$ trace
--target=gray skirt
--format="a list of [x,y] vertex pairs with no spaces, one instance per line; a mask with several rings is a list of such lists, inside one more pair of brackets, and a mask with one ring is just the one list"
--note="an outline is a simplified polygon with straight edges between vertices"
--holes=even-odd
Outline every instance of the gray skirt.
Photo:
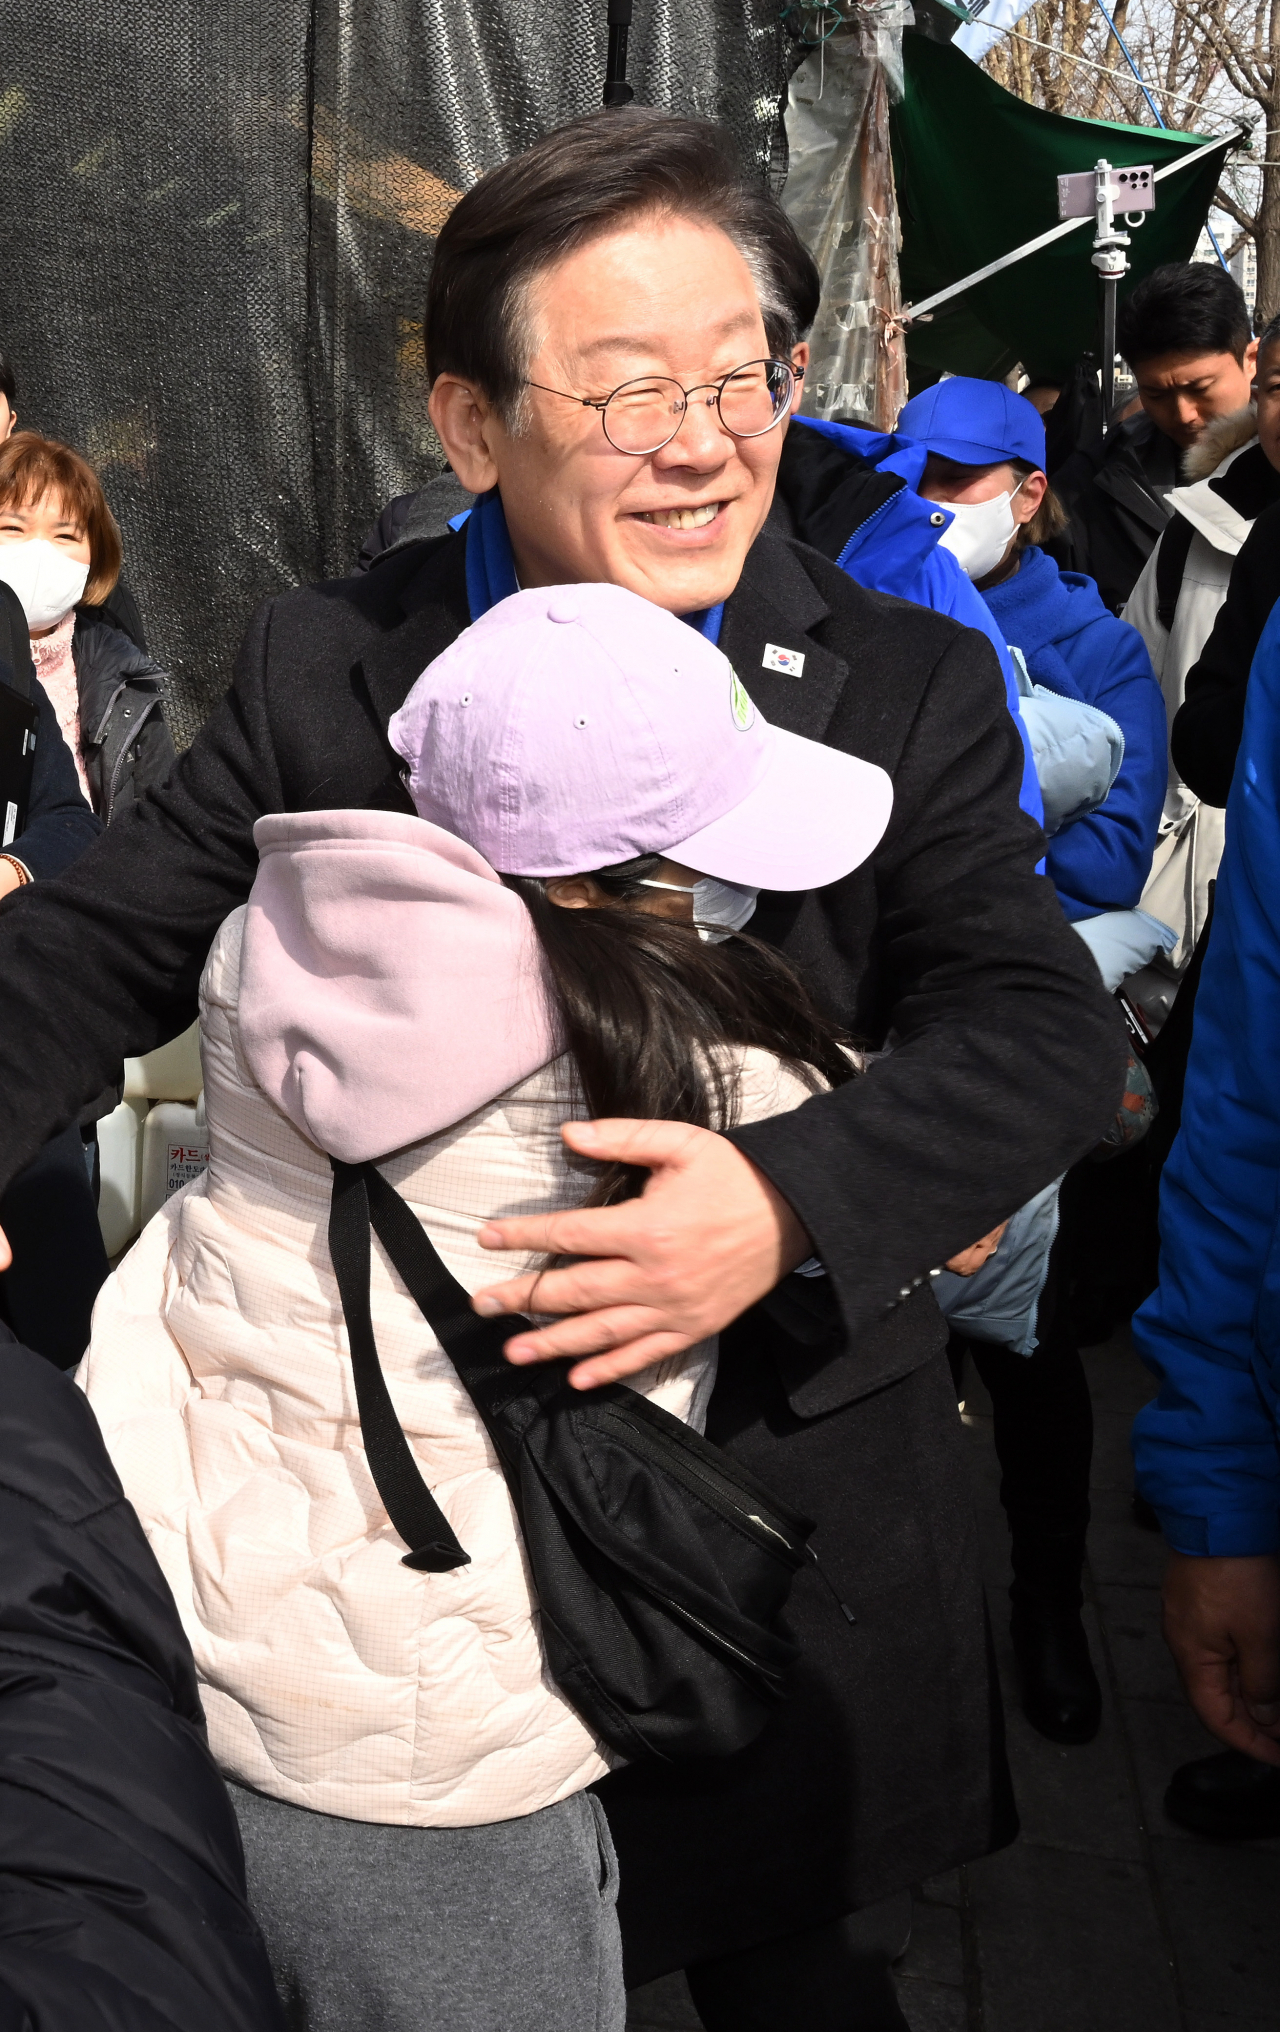
[[250,1903],[263,1933],[290,2032],[624,2032],[626,2009],[616,1908],[617,1866],[603,1809],[587,1792],[525,1817],[481,1826],[437,1829],[360,1822],[307,1811],[230,1783],[244,1845]]

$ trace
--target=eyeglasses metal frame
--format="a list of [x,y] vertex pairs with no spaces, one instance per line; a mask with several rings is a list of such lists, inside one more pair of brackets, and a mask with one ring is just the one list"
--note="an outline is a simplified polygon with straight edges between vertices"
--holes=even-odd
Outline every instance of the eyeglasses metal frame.
[[[630,378],[601,399],[584,397],[529,380],[522,385],[578,403],[582,407],[598,411],[605,436],[612,447],[627,456],[648,457],[665,448],[679,434],[693,396],[706,393],[706,407],[715,406],[722,428],[733,437],[747,440],[768,434],[789,412],[795,389],[803,380],[805,370],[772,356],[763,356],[740,364],[717,380],[685,388],[672,377],[663,375],[643,375]],[[607,412],[611,403],[626,390],[647,383],[662,383],[678,391],[681,398],[677,420],[669,433],[657,443],[641,449],[619,445],[609,432]],[[788,378],[786,391],[770,422],[760,430],[749,432],[735,431],[724,417],[721,400],[726,385],[747,368],[756,365],[780,369]]]

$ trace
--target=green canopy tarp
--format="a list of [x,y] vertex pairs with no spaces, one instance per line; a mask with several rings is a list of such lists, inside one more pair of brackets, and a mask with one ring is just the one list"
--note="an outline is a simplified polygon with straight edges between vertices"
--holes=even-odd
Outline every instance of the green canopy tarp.
[[[1091,169],[1100,157],[1120,168],[1150,162],[1157,169],[1202,145],[1206,138],[1125,124],[1069,118],[1032,107],[1006,91],[958,49],[911,32],[904,36],[905,95],[890,117],[903,242],[899,262],[903,303],[917,302],[1056,224],[1058,174]],[[912,327],[907,346],[913,386],[925,384],[943,370],[979,376],[1003,375],[1019,360],[1034,374],[1063,375],[1081,353],[1098,345],[1098,284],[1090,259],[1093,232],[1088,225],[938,308],[930,323]],[[1157,186],[1156,209],[1131,233],[1130,274],[1121,285],[1121,297],[1161,262],[1189,259],[1206,218],[1228,145]]]

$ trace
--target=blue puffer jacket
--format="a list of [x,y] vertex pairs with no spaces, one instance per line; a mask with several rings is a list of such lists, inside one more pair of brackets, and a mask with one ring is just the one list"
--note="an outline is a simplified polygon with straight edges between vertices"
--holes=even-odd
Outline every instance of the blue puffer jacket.
[[982,595],[1006,641],[1022,651],[1033,683],[1101,709],[1120,726],[1125,742],[1123,765],[1104,803],[1093,813],[1074,820],[1050,840],[1045,861],[1068,920],[1136,906],[1149,874],[1168,782],[1166,707],[1141,635],[1106,609],[1091,578],[1063,571],[1043,552],[1033,547],[1023,552],[1018,572]]
[[788,471],[804,442],[798,431],[811,431],[850,455],[850,459],[904,483],[872,508],[838,547],[804,515],[794,517],[796,533],[829,556],[861,586],[927,606],[985,634],[997,651],[1011,712],[1023,741],[1025,760],[1020,801],[1023,809],[1042,822],[1043,808],[1027,735],[1019,709],[1016,675],[998,624],[950,551],[939,548],[939,540],[952,519],[950,512],[914,492],[927,461],[925,448],[914,439],[798,416],[789,429],[779,484],[785,494]]
[[1227,809],[1225,850],[1217,881],[1213,924],[1197,997],[1180,1132],[1164,1169],[1161,1193],[1161,1279],[1157,1290],[1134,1317],[1134,1343],[1162,1383],[1158,1397],[1139,1414],[1133,1429],[1138,1488],[1158,1512],[1169,1545],[1191,1555],[1256,1556],[1280,1551],[1280,606],[1276,607],[1262,635],[1247,687],[1244,731]]

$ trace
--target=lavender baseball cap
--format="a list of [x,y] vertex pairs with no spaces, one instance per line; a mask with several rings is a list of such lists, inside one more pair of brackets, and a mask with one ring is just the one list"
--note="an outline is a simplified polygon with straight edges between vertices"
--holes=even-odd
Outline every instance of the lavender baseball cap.
[[603,583],[520,591],[495,605],[427,667],[390,723],[390,743],[407,764],[408,787],[419,815],[466,841],[501,873],[548,877],[588,872],[657,851],[697,872],[750,887],[790,890],[824,886],[866,860],[884,833],[893,800],[890,777],[874,765],[765,722],[727,658],[695,629],[629,591]]

